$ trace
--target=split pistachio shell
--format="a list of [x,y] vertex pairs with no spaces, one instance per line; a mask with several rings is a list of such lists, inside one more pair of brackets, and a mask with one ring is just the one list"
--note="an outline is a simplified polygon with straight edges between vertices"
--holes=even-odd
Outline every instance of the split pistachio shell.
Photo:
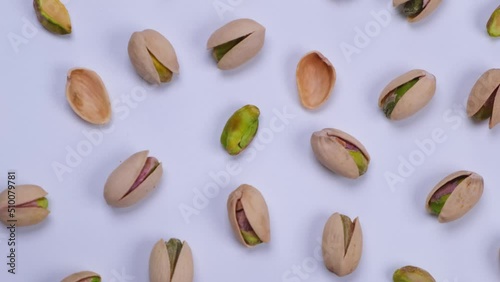
[[345,177],[353,179],[357,178],[362,175],[367,171],[370,159],[370,157],[365,147],[354,137],[337,129],[327,128],[313,133],[311,137],[311,145],[315,156],[320,163],[330,170]]
[[128,51],[130,59],[137,73],[146,81],[151,84],[159,84],[171,81],[174,73],[179,74],[179,65],[175,51],[171,43],[161,34],[154,30],[148,29],[140,32],[134,32],[129,40]]
[[439,216],[438,217],[439,222],[444,223],[453,221],[462,217],[477,204],[483,194],[484,184],[483,178],[479,175],[473,172],[467,171],[458,171],[448,176],[439,182],[430,193],[426,201],[426,208],[429,213]]
[[245,63],[255,56],[261,49],[263,47],[265,35],[265,29],[262,25],[251,19],[239,19],[228,23],[214,32],[207,41],[207,49],[213,49],[213,55],[217,62],[218,68],[225,70],[233,69]]
[[435,279],[426,271],[420,268],[412,266],[405,266],[395,271],[395,272],[393,276],[393,281],[396,282],[435,282]]
[[305,55],[298,64],[296,72],[296,79],[300,101],[305,108],[311,109],[315,109],[325,103],[329,97],[335,84],[336,78],[336,72],[331,62],[318,51],[314,51]]
[[44,28],[49,31],[53,33],[62,35],[66,34],[70,34],[72,30],[71,22],[69,14],[66,8],[62,2],[58,0],[34,0],[33,4],[37,18]]
[[252,141],[258,131],[260,111],[259,108],[253,105],[246,105],[238,110],[230,117],[225,126],[221,135],[220,141],[226,151],[231,155],[237,155],[247,148]]
[[98,274],[94,272],[88,271],[83,271],[81,272],[75,273],[63,279],[61,282],[101,282],[101,276]]
[[490,69],[479,78],[473,87],[469,96],[467,104],[467,115],[477,121],[480,121],[489,118],[489,128],[491,129],[500,122],[500,101],[498,98],[500,95],[497,95],[500,84],[500,69]]
[[442,0],[393,0],[393,6],[396,7],[403,5],[403,13],[407,18],[408,22],[417,22],[421,20],[430,15],[433,11],[437,9]]
[[163,173],[163,168],[161,163],[154,157],[148,157],[149,151],[145,150],[134,154],[131,156],[115,169],[108,178],[104,188],[104,197],[107,203],[112,206],[121,208],[130,206],[138,202],[147,196],[156,187],[160,180]]
[[[188,243],[184,241],[180,249],[176,246],[175,250],[169,248],[170,244],[177,240],[180,245],[179,239],[171,239],[168,243],[161,239],[155,244],[152,250],[149,263],[149,276],[151,282],[192,282],[194,273],[192,253]],[[175,257],[174,261],[170,260]],[[173,274],[171,270],[171,269],[173,269]]]
[[[46,197],[47,193],[44,189],[36,185],[17,185],[14,190],[9,190],[7,189],[0,193],[0,221],[8,226],[9,224],[14,223],[18,226],[25,226],[34,225],[40,223],[48,216],[50,212],[48,209],[48,201]],[[15,192],[15,199],[8,196]],[[14,204],[14,210],[11,209]],[[12,200],[16,201],[12,204]],[[9,216],[14,214],[14,217]],[[9,220],[15,220],[10,222]]]
[[228,216],[234,233],[239,241],[246,247],[253,247],[261,243],[267,243],[271,240],[270,229],[270,224],[268,208],[264,198],[258,189],[252,186],[245,184],[243,184],[230,194],[227,202]]
[[92,70],[81,68],[76,68],[69,71],[67,76],[66,93],[67,100],[74,112],[84,120],[90,123],[100,125],[108,123],[111,117],[111,105],[106,87],[98,74]]
[[488,34],[492,37],[499,37],[500,35],[500,6],[496,8],[490,17],[487,23],[487,30]]
[[363,243],[361,226],[357,217],[353,222],[348,216],[335,213],[328,220],[324,229],[322,243],[322,250],[325,266],[332,272],[341,277],[352,273],[357,267],[361,258]]
[[408,72],[396,78],[387,85],[382,92],[379,98],[379,106],[384,112],[387,117],[392,120],[400,120],[411,116],[427,105],[434,95],[436,88],[436,81],[435,76],[423,70],[416,69]]

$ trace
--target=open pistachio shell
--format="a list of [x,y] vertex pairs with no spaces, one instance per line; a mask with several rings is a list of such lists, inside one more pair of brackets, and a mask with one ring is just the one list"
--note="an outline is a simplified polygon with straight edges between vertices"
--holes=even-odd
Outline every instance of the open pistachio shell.
[[163,173],[163,168],[161,163],[154,157],[148,157],[149,151],[145,150],[134,154],[131,156],[116,168],[107,179],[104,189],[104,197],[107,203],[114,207],[128,207],[138,202],[144,198],[156,187],[160,180]]
[[473,87],[469,96],[467,104],[467,112],[468,116],[478,121],[489,118],[489,128],[491,129],[500,122],[500,100],[498,99],[500,95],[497,95],[500,84],[500,69],[491,69],[482,74]]
[[173,73],[178,74],[179,72],[179,65],[175,51],[171,43],[161,34],[154,30],[149,29],[139,32],[134,32],[129,40],[128,51],[130,59],[137,73],[150,84],[158,84],[165,83],[170,81]]
[[62,35],[66,34],[70,34],[72,30],[71,22],[69,14],[66,8],[62,2],[58,0],[34,0],[33,4],[37,18],[44,28],[49,31],[53,33]]
[[191,248],[189,247],[188,243],[184,241],[181,249],[178,255],[175,265],[173,273],[171,273],[171,263],[167,247],[167,243],[161,238],[154,246],[150,255],[149,268],[149,276],[151,282],[192,282],[194,273],[193,261]]
[[300,101],[305,108],[311,109],[315,109],[325,103],[329,97],[335,84],[336,78],[336,72],[331,62],[318,51],[314,51],[305,55],[298,63],[296,71],[296,79]]
[[[428,16],[437,9],[442,0],[423,0],[423,5],[422,7],[416,15],[408,16],[407,18],[408,22],[417,22],[423,19]],[[396,7],[405,4],[409,2],[420,1],[418,0],[393,0],[393,6]]]
[[[446,177],[437,184],[427,197],[426,204],[426,208],[429,213],[437,215],[439,222],[444,223],[456,220],[463,216],[477,204],[483,194],[484,184],[483,178],[479,175],[473,172],[467,171],[458,171]],[[439,206],[437,212],[434,205],[438,204]]]
[[[253,247],[261,243],[267,243],[271,240],[270,229],[270,224],[268,208],[264,198],[258,189],[252,186],[245,184],[243,184],[230,194],[227,202],[228,216],[234,233],[239,241],[246,247]],[[243,236],[246,234],[253,234],[254,240],[249,242],[251,236]]]
[[313,133],[311,137],[311,146],[315,156],[320,163],[330,170],[345,177],[353,179],[357,178],[362,175],[367,171],[370,159],[370,156],[364,146],[355,137],[337,129],[327,128]]
[[[50,211],[47,209],[48,205],[48,201],[46,198],[47,192],[39,186],[35,185],[17,185],[14,191],[15,195],[14,212],[9,212],[9,207],[13,205],[9,201],[9,195],[13,194],[7,189],[0,193],[0,221],[8,226],[9,224],[14,223],[18,226],[27,226],[37,224],[41,222],[49,215]],[[14,217],[9,216],[13,213]],[[11,221],[8,220],[15,220],[15,222]]]
[[332,272],[341,277],[349,274],[356,270],[357,267],[361,258],[363,243],[361,226],[357,217],[354,221],[351,221],[349,217],[335,212],[328,220],[323,231],[322,250],[325,266]]
[[393,281],[396,282],[435,282],[435,280],[430,273],[420,268],[412,266],[405,266],[395,271],[393,275]]
[[[416,69],[408,72],[396,78],[387,85],[382,92],[379,98],[379,106],[390,120],[400,120],[411,116],[427,105],[434,95],[436,88],[436,81],[435,76],[423,70]],[[404,87],[408,83],[412,83],[413,80],[414,84],[404,89]],[[403,93],[399,93],[402,89]]]
[[63,279],[61,282],[101,282],[101,276],[98,274],[94,272],[88,271],[83,271],[81,272],[75,273]]
[[214,32],[207,41],[207,49],[213,49],[214,55],[218,63],[218,68],[225,70],[233,69],[245,63],[255,56],[261,49],[263,47],[265,35],[265,29],[262,25],[251,19],[239,19],[228,23]]
[[108,123],[111,117],[111,105],[106,87],[98,74],[92,70],[81,68],[70,69],[67,76],[66,93],[67,101],[75,113],[87,122],[100,125]]

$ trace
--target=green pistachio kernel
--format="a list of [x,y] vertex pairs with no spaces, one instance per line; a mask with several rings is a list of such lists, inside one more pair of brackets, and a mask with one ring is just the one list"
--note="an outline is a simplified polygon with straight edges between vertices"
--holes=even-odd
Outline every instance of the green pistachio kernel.
[[225,43],[217,46],[213,48],[212,56],[217,60],[215,61],[219,62],[223,57],[225,55],[233,48],[242,41],[250,35],[246,35],[235,39]]
[[246,105],[234,113],[227,122],[222,133],[220,141],[227,152],[231,155],[236,155],[243,151],[251,142],[256,134],[258,129],[260,112],[256,106],[250,105]]

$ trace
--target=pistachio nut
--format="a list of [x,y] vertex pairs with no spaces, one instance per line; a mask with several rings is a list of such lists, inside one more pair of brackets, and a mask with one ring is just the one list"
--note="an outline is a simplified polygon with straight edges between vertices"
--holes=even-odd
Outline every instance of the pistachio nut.
[[170,82],[174,73],[179,74],[179,65],[175,51],[171,43],[161,34],[154,30],[148,29],[140,32],[134,32],[129,40],[128,51],[130,59],[137,73],[146,81],[151,84],[158,84]]
[[63,279],[61,282],[101,282],[101,276],[98,274],[94,272],[88,271],[83,271],[81,272],[75,273]]
[[35,185],[19,185],[12,189],[7,189],[0,193],[0,221],[6,225],[14,223],[18,226],[25,226],[34,225],[40,223],[48,216],[50,212],[48,209],[48,199],[46,198],[47,192],[39,186]]
[[353,222],[349,217],[335,212],[328,220],[324,229],[322,243],[322,251],[325,265],[329,271],[330,271],[341,277],[352,273],[357,267],[361,258],[363,243],[361,226],[357,217]]
[[489,36],[494,37],[499,37],[500,35],[500,6],[496,8],[490,17],[486,25]]
[[473,208],[482,196],[484,185],[483,178],[479,175],[473,172],[467,171],[458,171],[446,177],[436,185],[429,195],[426,201],[426,208],[428,212],[434,215],[437,215],[439,222],[444,223],[456,220],[460,218]]
[[156,187],[160,180],[163,173],[163,169],[162,164],[154,157],[148,155],[150,151],[146,150],[134,154],[118,166],[111,174],[108,178],[104,187],[104,197],[106,201],[110,206],[122,208],[131,206],[146,197]]
[[427,105],[434,95],[436,88],[436,81],[435,76],[423,70],[416,69],[408,72],[396,78],[387,85],[382,92],[379,98],[379,106],[383,111],[387,118],[394,120],[400,120],[408,117],[414,114]]
[[395,271],[394,275],[393,276],[393,281],[396,282],[435,282],[435,279],[426,271],[420,268],[412,266],[405,266]]
[[417,22],[421,20],[429,15],[438,7],[442,0],[393,0],[393,6],[395,7],[402,6],[402,14],[406,17],[409,22]]
[[500,84],[500,69],[491,69],[482,74],[473,87],[469,96],[467,104],[467,115],[476,121],[481,121],[489,118],[489,128],[491,129],[500,122],[500,101],[497,103],[497,94]]
[[69,14],[66,8],[63,3],[59,0],[34,0],[33,4],[37,18],[42,25],[45,29],[52,33],[61,35],[70,34],[72,30],[71,22]]
[[98,74],[92,70],[81,68],[70,69],[67,76],[66,93],[67,101],[75,113],[84,120],[90,123],[100,125],[108,123],[111,117],[111,105],[107,90],[102,80]]
[[259,123],[260,109],[253,105],[246,105],[238,110],[230,117],[225,126],[221,135],[220,141],[226,151],[231,155],[237,155],[247,148],[257,133]]
[[150,255],[149,268],[149,276],[151,282],[192,282],[194,273],[192,253],[190,248],[187,242],[182,242],[178,239],[173,238],[166,242],[161,238],[154,246]]
[[315,156],[321,164],[330,170],[345,177],[354,179],[366,173],[370,161],[370,157],[364,146],[356,139],[352,136],[340,130],[329,128],[327,128],[320,131],[314,132],[311,137],[311,145]]
[[243,184],[230,194],[227,202],[228,216],[234,233],[239,241],[246,247],[253,247],[262,243],[268,243],[270,240],[270,224],[268,208],[265,200],[259,190],[252,186],[245,184]]
[[336,78],[336,72],[331,62],[318,51],[314,51],[305,55],[298,63],[296,71],[296,79],[300,100],[303,106],[308,109],[315,109],[325,103],[329,97],[335,84]]
[[251,19],[239,19],[230,22],[217,30],[212,34],[208,40],[207,45],[208,50],[212,49],[212,54],[216,61],[219,69],[226,70],[233,69],[245,63],[255,56],[261,49],[263,47],[265,35],[265,29],[262,25]]

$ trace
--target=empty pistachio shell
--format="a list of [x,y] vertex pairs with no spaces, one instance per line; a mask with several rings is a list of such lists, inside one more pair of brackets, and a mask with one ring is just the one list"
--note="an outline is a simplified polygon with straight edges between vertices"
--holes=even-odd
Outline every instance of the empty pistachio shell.
[[148,156],[149,151],[145,150],[132,155],[115,169],[108,178],[104,188],[104,197],[107,203],[114,207],[128,207],[138,202],[147,196],[157,185],[163,173],[163,168],[161,163],[154,157]]
[[230,117],[225,126],[221,135],[220,141],[227,152],[231,155],[237,155],[247,148],[247,147],[251,142],[258,131],[260,111],[255,105],[246,105],[238,110]]
[[69,104],[75,113],[83,119],[88,122],[99,125],[108,123],[111,117],[111,106],[107,90],[103,82],[98,74],[92,70],[81,68],[76,68],[69,71],[67,76],[66,93],[66,97]]
[[296,72],[296,79],[300,100],[303,106],[309,109],[315,109],[325,103],[329,97],[335,84],[336,78],[336,72],[331,62],[318,51],[314,51],[307,54],[302,58],[298,64]]
[[358,218],[353,221],[348,217],[338,213],[334,213],[328,220],[324,229],[322,243],[322,250],[325,266],[332,272],[341,277],[352,273],[358,266],[362,253],[363,240],[362,237],[362,230]]
[[379,106],[388,118],[394,120],[400,120],[408,117],[414,114],[427,105],[434,95],[436,88],[436,81],[435,76],[425,71],[416,69],[408,72],[396,78],[387,85],[382,92],[379,98]]
[[259,190],[247,184],[243,184],[230,194],[227,202],[228,216],[233,230],[238,240],[246,247],[253,247],[261,243],[268,243],[270,240],[270,224],[268,208],[265,200]]
[[159,84],[171,81],[174,73],[179,74],[179,65],[175,51],[171,43],[161,34],[154,30],[148,29],[141,32],[134,32],[131,37],[129,42],[128,49],[129,56],[134,67],[138,74],[145,80],[151,84]]
[[320,163],[330,170],[343,176],[353,179],[357,178],[362,175],[367,171],[370,159],[370,157],[364,146],[356,139],[352,136],[342,131],[336,129],[328,128],[317,132],[314,132],[311,137],[311,144],[314,154]]
[[190,248],[187,242],[182,242],[177,239],[173,238],[166,242],[162,239],[161,239],[156,243],[151,252],[149,264],[149,276],[151,282],[192,282],[194,273],[192,253]]
[[63,3],[58,0],[34,0],[33,4],[37,17],[37,18],[44,28],[53,33],[62,35],[66,34],[70,34],[72,30],[70,18],[69,14],[66,8]]
[[483,74],[477,81],[473,87],[469,96],[467,104],[467,115],[476,121],[481,121],[489,118],[489,128],[491,129],[500,122],[500,101],[496,98],[500,96],[496,94],[500,85],[500,69],[490,69]]
[[239,19],[228,23],[214,32],[207,41],[207,49],[213,49],[212,53],[215,59],[218,63],[218,67],[223,70],[233,69],[243,64],[255,56],[261,49],[263,47],[265,35],[265,28],[254,20],[248,19]]
[[492,37],[499,37],[500,35],[500,6],[496,8],[490,17],[487,23],[487,30],[488,34]]
[[409,22],[417,22],[421,20],[429,15],[438,7],[442,0],[393,0],[393,6],[395,7],[402,6],[402,12],[404,16],[406,16]]
[[484,187],[483,177],[473,172],[465,171],[458,171],[448,176],[439,182],[430,193],[426,201],[426,208],[429,213],[439,216],[438,217],[439,222],[443,223],[452,221],[460,218],[473,208],[479,200],[482,195]]
[[47,192],[39,186],[35,185],[18,185],[12,190],[7,189],[0,193],[0,221],[6,225],[15,224],[18,226],[27,226],[37,224],[44,220],[50,212],[48,209],[48,199],[46,198]]
[[426,271],[420,268],[412,266],[405,266],[395,271],[394,275],[393,276],[393,281],[396,282],[435,282],[435,279]]
[[94,272],[88,271],[83,271],[81,272],[75,273],[63,279],[61,282],[101,282],[101,276],[98,274]]

